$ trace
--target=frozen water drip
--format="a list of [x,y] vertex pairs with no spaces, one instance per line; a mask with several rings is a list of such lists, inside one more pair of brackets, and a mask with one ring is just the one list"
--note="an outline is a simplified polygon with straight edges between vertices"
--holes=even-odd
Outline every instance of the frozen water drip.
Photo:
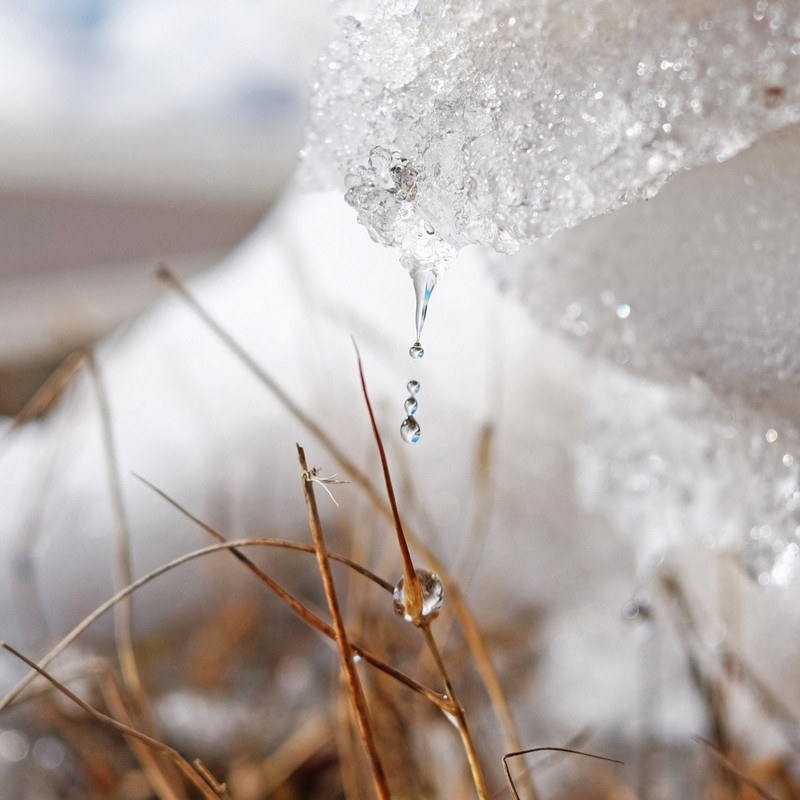
[[414,273],[413,278],[413,283],[416,297],[415,318],[416,340],[419,344],[427,313],[428,305],[431,294],[436,284],[436,278],[433,271],[422,269]]
[[401,436],[406,443],[415,443],[419,440],[421,432],[419,424],[414,417],[409,416],[401,423],[400,430]]
[[[437,574],[425,569],[415,569],[416,574],[420,582],[422,597],[422,605],[421,616],[423,620],[432,620],[436,618],[441,610],[443,602],[443,586],[441,580]],[[395,611],[409,622],[413,621],[411,614],[407,611],[404,587],[404,578],[400,578],[393,591],[393,599]]]

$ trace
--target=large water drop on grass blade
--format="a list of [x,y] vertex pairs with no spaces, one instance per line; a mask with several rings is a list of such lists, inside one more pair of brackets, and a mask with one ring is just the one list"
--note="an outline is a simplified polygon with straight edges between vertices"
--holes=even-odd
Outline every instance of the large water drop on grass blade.
[[[443,586],[441,580],[437,574],[425,569],[416,569],[416,574],[419,580],[422,594],[422,604],[421,615],[423,619],[434,619],[441,610],[443,602]],[[404,587],[404,577],[397,582],[393,592],[393,601],[396,612],[401,615],[408,621],[413,621],[412,617],[407,608]]]

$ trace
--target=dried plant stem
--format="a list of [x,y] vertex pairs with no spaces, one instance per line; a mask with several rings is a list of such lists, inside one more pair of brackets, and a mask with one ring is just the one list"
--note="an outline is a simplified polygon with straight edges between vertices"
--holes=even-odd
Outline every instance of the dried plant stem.
[[[352,482],[362,490],[378,513],[394,524],[394,519],[390,505],[386,502],[369,476],[360,469],[319,425],[295,403],[289,395],[208,313],[169,270],[163,265],[157,272],[158,278],[171,287],[208,327],[299,422],[316,438],[338,463],[340,469],[348,474]],[[422,539],[406,526],[405,533],[408,540],[440,577],[458,617],[478,670],[499,723],[505,751],[520,751],[521,744],[510,707],[476,621],[449,571]],[[529,800],[536,800],[532,792]]]
[[[132,573],[129,529],[121,491],[115,442],[113,434],[108,396],[94,354],[87,350],[86,359],[99,407],[108,484],[114,518],[114,585],[118,591],[133,582]],[[114,606],[115,634],[117,649],[123,680],[127,690],[140,708],[146,705],[145,694],[134,651],[132,627],[132,602],[127,596]]]
[[488,793],[475,744],[470,732],[463,706],[459,701],[440,651],[437,645],[429,624],[420,625],[426,643],[444,683],[447,697],[447,703],[442,705],[442,710],[450,715],[460,735],[469,766],[474,786],[480,800],[486,800]]
[[[255,546],[273,546],[282,547],[285,543],[279,540],[263,539],[244,539],[218,543],[180,556],[148,573],[104,602],[88,615],[52,648],[38,663],[39,668],[45,668],[99,618],[118,602],[154,579],[194,559],[222,551],[235,551],[242,547]],[[393,667],[366,649],[356,644],[352,644],[353,650],[366,661],[397,680],[438,706],[442,696]],[[308,624],[329,638],[334,639],[335,633],[332,627],[309,611],[306,607],[259,570],[259,577],[270,585],[280,598]],[[23,678],[0,699],[0,711],[8,707],[36,677],[35,670]],[[259,569],[250,562],[255,570]]]
[[390,793],[388,783],[375,738],[365,694],[353,660],[354,652],[349,642],[341,612],[331,570],[324,536],[317,508],[313,485],[313,481],[309,476],[309,469],[303,448],[297,444],[298,456],[303,476],[303,488],[308,513],[309,525],[317,555],[318,566],[322,580],[326,598],[332,617],[336,643],[338,647],[343,671],[351,704],[363,745],[367,754],[371,769],[375,790],[380,800],[388,800]]
[[363,365],[357,345],[353,342],[356,353],[359,374],[362,390],[379,455],[392,517],[394,523],[403,565],[404,581],[405,609],[413,624],[419,626],[425,623],[422,613],[423,602],[421,584],[416,572],[403,528],[389,469],[385,450],[370,400],[363,369]]
[[[164,756],[164,752],[154,751],[152,747],[137,738],[125,735],[128,745],[142,767],[143,771],[155,793],[163,800],[176,800],[187,797],[181,783],[176,785],[175,776],[167,774],[158,756]],[[131,716],[115,674],[109,663],[104,660],[99,662],[97,673],[106,706],[114,718],[132,728],[136,726]]]
[[607,762],[618,764],[623,764],[623,762],[618,760],[594,754],[565,747],[535,747],[507,753],[503,756],[503,762],[505,774],[509,788],[515,800],[520,800],[518,792],[510,773],[509,759],[529,754],[541,752],[552,752],[570,754]]
[[732,775],[736,779],[749,787],[759,796],[765,800],[780,800],[776,796],[770,793],[756,782],[750,778],[728,757],[718,748],[708,741],[700,737],[693,737],[699,742],[705,746],[713,757],[718,761],[720,765]]
[[[336,637],[332,627],[315,615],[304,605],[264,572],[250,559],[220,533],[199,519],[168,495],[142,478],[140,479],[180,512],[221,543],[229,544],[229,552],[243,564],[297,614],[312,627],[332,640]],[[381,671],[397,680],[438,706],[442,698],[440,694],[419,683],[406,674],[396,669],[367,649],[351,641],[351,647],[365,661]],[[348,558],[332,552],[328,552],[328,558],[342,563],[368,578],[391,594],[393,586],[364,567]],[[307,553],[316,553],[313,546],[291,541],[270,539],[258,541],[261,543]]]
[[210,786],[200,777],[195,770],[177,751],[161,742],[99,711],[70,690],[44,669],[7,643],[0,641],[0,646],[28,665],[34,672],[49,681],[56,689],[75,703],[89,715],[127,737],[135,739],[172,759],[180,771],[201,793],[208,800],[219,800],[220,795],[212,790]]

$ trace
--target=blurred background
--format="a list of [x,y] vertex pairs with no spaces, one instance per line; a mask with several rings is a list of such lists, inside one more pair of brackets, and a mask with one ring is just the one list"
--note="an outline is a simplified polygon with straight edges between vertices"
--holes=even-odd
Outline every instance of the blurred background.
[[0,414],[14,414],[66,353],[93,340],[143,309],[160,291],[150,276],[162,258],[179,274],[187,277],[213,264],[254,226],[274,201],[294,169],[302,138],[309,68],[324,41],[326,20],[323,1],[227,0],[0,0],[0,381]]

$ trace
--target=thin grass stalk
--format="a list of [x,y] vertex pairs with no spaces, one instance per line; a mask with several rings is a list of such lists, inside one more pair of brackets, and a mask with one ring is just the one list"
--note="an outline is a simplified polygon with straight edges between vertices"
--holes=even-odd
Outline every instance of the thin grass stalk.
[[[219,543],[182,555],[148,573],[104,602],[88,615],[54,646],[38,663],[39,668],[45,668],[99,618],[122,599],[158,577],[190,561],[213,553],[250,546],[282,546],[283,542],[267,539],[245,539]],[[352,643],[353,650],[366,661],[439,706],[442,698],[440,694],[419,683],[409,676],[393,667],[367,649]],[[335,635],[333,628],[313,614],[281,587],[262,573],[262,580],[265,576],[275,588],[277,594],[309,625],[332,640]],[[25,676],[0,699],[0,712],[8,707],[36,677],[36,672],[32,671]]]
[[353,339],[357,362],[360,382],[380,460],[386,489],[403,565],[405,609],[414,624],[418,626],[425,623],[422,614],[423,602],[421,585],[415,569],[404,531],[394,491],[385,450],[370,400],[363,369],[363,365],[358,347]]
[[330,566],[324,535],[319,517],[313,485],[314,481],[309,476],[309,469],[303,448],[298,444],[297,449],[303,476],[303,489],[308,512],[309,525],[317,555],[318,564],[329,609],[332,617],[336,643],[338,647],[343,670],[352,707],[363,745],[368,757],[375,789],[380,800],[389,800],[391,795],[383,765],[379,753],[365,694],[353,660],[354,652],[349,641],[339,605],[338,598]]
[[0,640],[1,647],[25,663],[36,673],[48,681],[60,692],[80,707],[85,712],[105,725],[117,731],[126,737],[135,738],[156,751],[165,755],[172,759],[180,771],[203,795],[208,800],[219,800],[220,795],[212,791],[211,787],[201,778],[190,764],[174,749],[154,738],[123,723],[96,709],[70,690],[47,671],[9,644]]
[[[108,485],[114,518],[114,586],[117,591],[131,584],[133,580],[132,573],[129,530],[120,485],[116,447],[112,429],[110,408],[107,393],[94,354],[88,350],[85,356],[99,408]],[[122,676],[127,690],[138,703],[146,704],[144,690],[134,650],[132,629],[133,625],[131,599],[127,596],[114,606],[115,638]]]
[[[336,636],[332,627],[322,620],[265,573],[250,559],[235,546],[231,546],[229,552],[242,563],[296,613],[310,625],[331,639]],[[442,698],[440,694],[421,684],[406,674],[396,669],[367,649],[351,641],[351,647],[366,662],[420,694],[435,705],[440,706]],[[140,479],[180,512],[221,543],[231,544],[224,536],[191,513],[171,497],[142,478]],[[393,589],[392,585],[361,565],[340,554],[328,552],[328,558],[342,563],[368,578],[390,593]],[[313,546],[291,541],[270,539],[259,542],[312,554],[316,552]]]
[[[274,396],[322,445],[331,455],[342,470],[348,473],[353,483],[363,491],[378,513],[394,524],[392,510],[369,477],[349,458],[320,425],[301,409],[288,394],[227,331],[216,322],[166,266],[161,266],[157,272],[157,277],[172,288],[188,306]],[[484,685],[500,726],[504,749],[508,751],[521,751],[521,744],[512,712],[478,625],[457,584],[441,561],[414,531],[405,526],[405,534],[418,552],[439,575],[455,609],[478,672]],[[532,792],[528,800],[537,800]]]
[[420,627],[427,644],[444,684],[448,700],[447,707],[443,705],[442,710],[449,714],[459,733],[467,759],[474,786],[480,800],[486,800],[489,796],[476,747],[470,732],[463,706],[458,699],[448,671],[429,625],[425,624]]
[[[130,530],[122,494],[118,457],[107,390],[93,351],[86,351],[85,357],[99,408],[105,464],[114,520],[114,588],[119,590],[131,584],[133,579]],[[114,606],[115,640],[122,678],[127,696],[135,708],[134,719],[156,739],[160,733],[144,687],[134,648],[132,597],[127,597]],[[172,796],[180,800],[186,800],[186,795],[171,764],[163,764],[164,775],[173,785]]]
[[526,749],[518,751],[506,753],[503,757],[503,763],[506,779],[514,800],[520,800],[516,786],[510,772],[509,759],[540,752],[550,752],[570,754],[616,764],[623,764],[624,762],[614,759],[566,747],[558,747],[546,746]]
[[694,737],[696,741],[704,745],[721,766],[723,768],[730,773],[732,777],[753,790],[757,795],[765,800],[781,800],[769,792],[763,787],[747,775],[727,756],[712,743],[700,737]]
[[[154,793],[164,800],[175,800],[186,797],[182,784],[176,789],[174,775],[166,774],[163,763],[157,758],[165,754],[157,751],[137,738],[125,735],[126,740],[131,751],[138,761]],[[133,729],[135,725],[116,677],[109,663],[104,661],[103,666],[97,673],[102,693],[107,707],[112,717]]]

